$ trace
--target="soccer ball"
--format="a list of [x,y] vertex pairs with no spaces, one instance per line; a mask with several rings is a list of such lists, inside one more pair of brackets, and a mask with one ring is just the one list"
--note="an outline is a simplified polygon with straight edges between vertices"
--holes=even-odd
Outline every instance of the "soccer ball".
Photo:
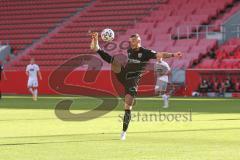
[[112,29],[106,28],[108,29],[104,29],[101,33],[101,37],[103,41],[108,42],[112,41],[113,40],[115,35],[114,36],[114,31]]

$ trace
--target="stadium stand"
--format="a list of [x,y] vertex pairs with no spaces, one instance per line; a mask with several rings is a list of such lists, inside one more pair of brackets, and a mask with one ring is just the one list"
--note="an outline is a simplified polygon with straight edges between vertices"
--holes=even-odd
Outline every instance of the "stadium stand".
[[230,10],[229,9],[227,13],[226,11],[223,15],[222,13],[222,16],[215,20],[213,23],[214,29],[213,27],[214,31],[220,31],[220,26],[234,14],[238,11],[240,10],[240,3],[236,3],[238,4],[234,4]]
[[[50,69],[59,65],[63,63],[67,59],[83,53],[89,53],[89,45],[90,41],[88,33],[89,29],[97,31],[101,31],[102,29],[110,26],[116,33],[121,33],[126,31],[129,27],[133,26],[135,21],[139,20],[143,17],[148,15],[153,8],[158,4],[156,0],[145,1],[143,0],[137,1],[96,1],[93,5],[89,7],[85,10],[75,15],[69,19],[66,23],[64,23],[56,33],[50,34],[44,40],[44,41],[28,52],[23,55],[20,59],[20,61],[15,61],[12,65],[19,69],[24,67],[28,62],[30,57],[34,57],[38,61],[39,65],[46,69]],[[114,10],[121,10],[121,12],[117,12]]]
[[[150,16],[143,19],[141,23],[136,24],[134,28],[128,30],[125,37],[121,37],[121,40],[126,39],[129,34],[137,32],[142,35],[143,43],[151,48],[155,50],[170,51],[181,51],[185,53],[182,60],[174,61],[169,59],[168,62],[174,68],[186,68],[191,67],[196,60],[197,62],[213,48],[217,46],[217,40],[208,40],[204,37],[199,39],[195,37],[187,37],[188,34],[200,29],[201,25],[210,23],[212,19],[216,18],[222,11],[233,4],[233,0],[227,0],[229,1],[222,0],[218,1],[200,0],[201,1],[189,0],[180,1],[172,0],[165,4],[160,5],[158,9],[152,12]],[[181,39],[173,40],[173,39],[176,36]],[[233,14],[235,12],[232,12],[227,15]],[[177,35],[179,31],[180,35]]]
[[[232,10],[225,15],[220,17],[219,21],[213,21],[217,24],[220,24],[230,16],[235,13],[239,5],[233,6],[234,0],[170,0],[165,3],[161,3],[157,0],[143,1],[145,0],[133,1],[114,1],[104,0],[94,1],[94,3],[80,12],[75,11],[91,0],[80,1],[76,0],[67,1],[62,0],[55,3],[52,1],[25,1],[19,5],[9,1],[7,5],[10,12],[6,12],[6,8],[0,11],[3,19],[1,26],[0,34],[7,33],[10,43],[13,47],[14,53],[21,53],[18,51],[26,48],[26,46],[34,44],[34,40],[43,37],[41,42],[32,47],[30,50],[26,50],[17,58],[11,61],[9,67],[22,70],[29,61],[30,57],[34,57],[42,68],[47,69],[51,69],[62,64],[65,60],[80,54],[89,53],[89,45],[88,30],[91,29],[96,31],[100,31],[104,28],[109,27],[113,29],[117,34],[115,41],[120,42],[128,39],[129,34],[136,33],[141,34],[144,45],[155,50],[168,51],[181,51],[185,54],[182,59],[177,61],[171,59],[167,62],[174,68],[187,68],[192,66],[192,64],[197,63],[212,49],[216,48],[217,44],[217,40],[209,40],[204,37],[197,37],[190,34],[202,29],[199,27],[204,24],[208,24],[231,6]],[[60,26],[56,27],[63,19],[67,21]],[[48,32],[52,28],[56,28],[55,32]],[[25,10],[20,14],[14,14],[21,10]],[[205,60],[204,64],[213,60]],[[14,28],[17,23],[19,28]],[[113,54],[118,53],[117,49]],[[177,35],[179,39],[174,39]],[[7,30],[10,26],[11,30]],[[192,39],[188,39],[190,35]]]
[[82,7],[91,0],[61,0],[57,1],[51,0],[40,0],[42,1],[33,0],[19,1],[13,0],[11,1],[1,1],[0,10],[0,41],[3,43],[7,43],[11,45],[14,54],[16,55],[29,46],[35,41],[44,36],[52,29],[56,27],[56,25],[62,22],[66,18],[77,11],[77,10]]
[[219,47],[215,52],[215,56],[212,58],[207,57],[206,59],[203,59],[201,63],[194,68],[209,69],[225,69],[223,68],[230,69],[234,69],[240,68],[240,39],[234,38],[232,39],[231,39],[224,44]]

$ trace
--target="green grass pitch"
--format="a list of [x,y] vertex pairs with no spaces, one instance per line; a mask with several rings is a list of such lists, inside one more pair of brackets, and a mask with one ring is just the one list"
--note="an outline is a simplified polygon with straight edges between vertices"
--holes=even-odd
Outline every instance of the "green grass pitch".
[[[134,121],[130,123],[126,141],[120,141],[120,134],[122,126],[121,119],[123,112],[123,103],[121,99],[114,111],[108,113],[101,117],[88,121],[64,121],[57,118],[54,111],[55,106],[61,99],[72,99],[74,102],[71,108],[71,112],[75,114],[88,111],[92,109],[102,101],[98,98],[82,97],[40,97],[37,102],[33,102],[29,96],[5,96],[0,102],[0,160],[240,160],[240,99],[221,99],[199,98],[172,98],[170,102],[170,108],[166,109],[161,109],[162,103],[161,99],[157,97],[145,98],[138,98],[132,114],[141,114],[143,117],[134,117]],[[152,115],[158,115],[159,112],[166,115],[188,115],[189,120],[172,121],[162,120],[146,117]]]

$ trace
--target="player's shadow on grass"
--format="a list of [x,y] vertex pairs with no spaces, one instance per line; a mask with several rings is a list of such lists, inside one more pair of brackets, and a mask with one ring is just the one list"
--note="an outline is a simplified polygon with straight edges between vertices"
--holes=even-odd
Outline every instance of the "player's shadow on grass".
[[35,145],[50,144],[63,144],[74,143],[89,142],[96,142],[111,141],[119,141],[119,139],[96,139],[98,140],[94,139],[96,140],[82,140],[66,141],[58,141],[50,142],[52,141],[44,142],[30,142],[14,143],[10,143],[0,144],[0,147],[3,146],[1,147],[6,146],[16,146],[31,145]]
[[[108,139],[92,139],[76,140],[58,141],[54,141],[36,142],[30,142],[12,143],[6,143],[0,144],[0,147],[9,146],[13,146],[32,145],[51,144],[62,144],[72,143],[91,142],[95,142],[114,141],[120,141],[119,139],[115,138],[110,138]],[[147,131],[143,131],[129,132],[130,136],[132,134],[153,134],[158,133],[156,134],[163,133],[171,133],[190,132],[195,132],[214,131],[233,130],[240,130],[240,128],[235,128],[231,127],[233,128],[214,128],[198,129],[180,130],[169,130]],[[96,136],[96,135],[100,136],[99,138],[101,138],[101,136],[99,135],[117,135],[120,133],[112,132],[110,133],[97,133],[79,134],[60,135],[42,136],[38,136],[20,137],[10,137],[13,138],[57,138],[66,137],[79,136],[83,137],[84,135],[89,136]],[[8,137],[3,137],[6,138],[10,138]]]

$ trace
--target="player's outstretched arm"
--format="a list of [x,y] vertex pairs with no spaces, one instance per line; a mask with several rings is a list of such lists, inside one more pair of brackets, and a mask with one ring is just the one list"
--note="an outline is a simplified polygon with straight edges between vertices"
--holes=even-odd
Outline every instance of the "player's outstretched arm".
[[182,53],[180,52],[173,53],[165,52],[157,52],[157,58],[158,60],[162,58],[165,58],[163,59],[168,58],[173,58],[171,57],[181,58],[182,57]]

